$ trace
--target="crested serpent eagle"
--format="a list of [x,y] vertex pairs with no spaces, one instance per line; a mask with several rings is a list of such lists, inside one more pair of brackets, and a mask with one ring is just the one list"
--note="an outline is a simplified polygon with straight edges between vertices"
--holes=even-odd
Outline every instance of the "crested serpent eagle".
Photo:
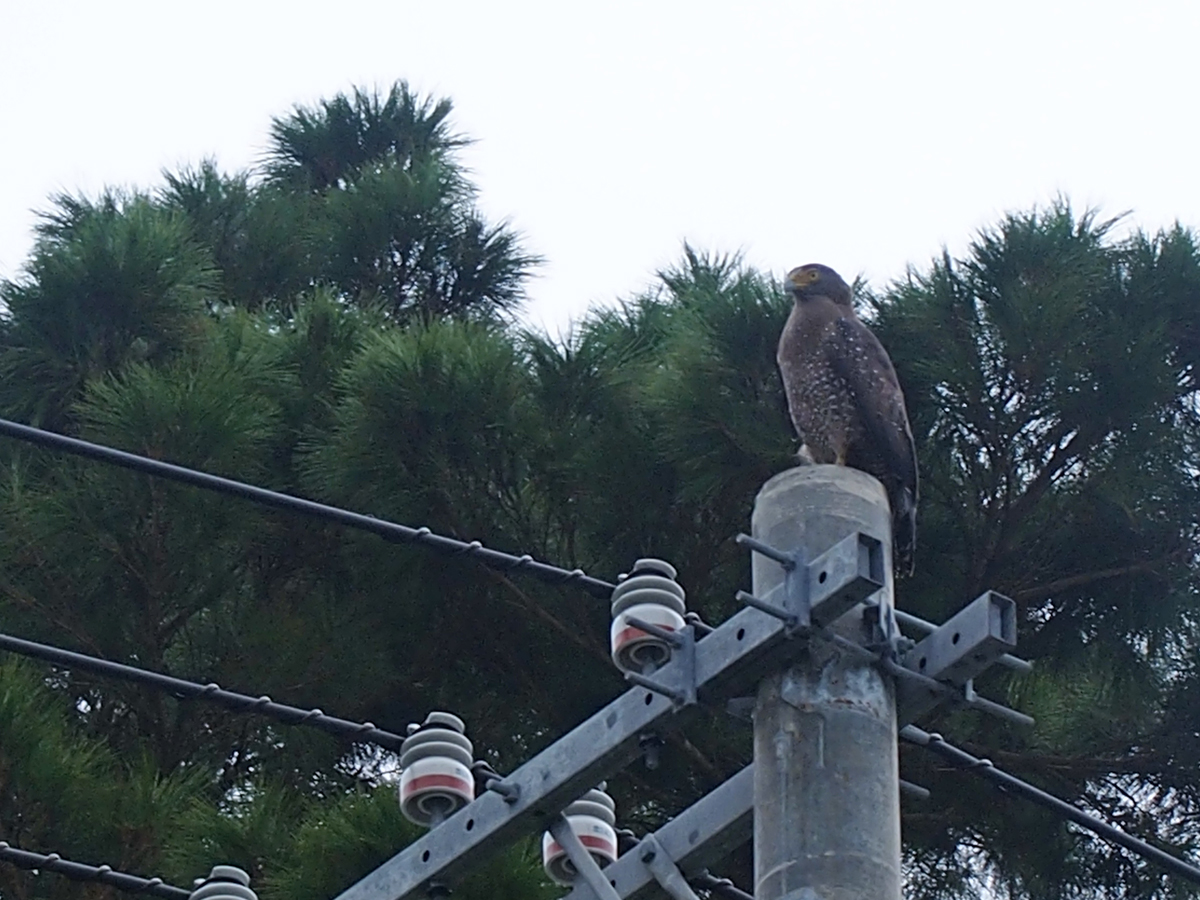
[[785,279],[785,288],[795,300],[778,345],[777,357],[792,422],[809,455],[816,463],[831,463],[859,469],[877,478],[886,489],[891,506],[896,569],[911,573],[916,539],[915,526],[918,480],[914,442],[900,386],[891,360],[877,338],[854,314],[851,289],[831,267],[810,263],[792,270]]

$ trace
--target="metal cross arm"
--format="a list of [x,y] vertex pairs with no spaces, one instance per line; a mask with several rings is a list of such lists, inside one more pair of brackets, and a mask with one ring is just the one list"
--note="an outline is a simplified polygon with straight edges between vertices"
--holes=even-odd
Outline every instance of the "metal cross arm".
[[[899,663],[904,669],[945,685],[968,688],[972,679],[1016,647],[1016,622],[1015,603],[1010,599],[991,590],[981,595],[936,629],[903,655]],[[900,726],[911,723],[946,701],[946,692],[912,678],[902,678],[897,684],[897,711]]]
[[[722,784],[662,826],[653,835],[657,853],[663,853],[685,875],[697,874],[726,856],[730,852],[751,839],[753,826],[753,766],[747,766]],[[648,846],[644,841],[604,869],[603,873],[622,900],[646,900],[666,894],[650,865],[661,861],[653,858],[648,865],[644,858]],[[563,900],[601,900],[588,884],[579,882]]]
[[[940,626],[907,612],[894,608],[893,613],[898,623],[926,635],[937,631]],[[1033,671],[1033,663],[1005,652],[996,660],[997,664],[1023,674],[1027,674]],[[870,602],[868,605],[877,605]]]
[[[497,792],[488,791],[338,896],[338,900],[406,900],[423,896],[429,882],[449,883],[490,854],[526,833],[544,830],[552,818],[583,793],[639,756],[641,736],[683,726],[696,712],[696,703],[679,703],[649,688],[633,687],[503,779],[518,790],[516,802],[506,802]],[[780,619],[748,608],[735,615],[695,645],[694,660],[674,658],[654,675],[665,684],[676,684],[684,666],[695,665],[695,695],[700,702],[719,702],[757,682],[765,671],[785,667],[804,651],[805,642],[789,640],[789,627]],[[852,595],[860,601],[879,587],[876,555],[860,553],[856,535],[852,542],[841,542],[809,567],[825,563],[823,582],[815,575],[814,606],[827,596]]]

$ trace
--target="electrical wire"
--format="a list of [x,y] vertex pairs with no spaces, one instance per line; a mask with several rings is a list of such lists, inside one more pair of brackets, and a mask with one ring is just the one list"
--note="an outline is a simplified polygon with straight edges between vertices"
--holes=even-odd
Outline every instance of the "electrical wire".
[[[567,570],[547,563],[486,548],[478,541],[466,542],[433,533],[427,528],[414,528],[71,437],[0,419],[0,435],[128,469],[371,533],[393,543],[412,543],[448,556],[471,559],[498,571],[527,573],[547,583],[576,585],[594,596],[608,599],[616,585],[587,575],[581,569]],[[204,685],[0,634],[0,648],[72,668],[115,677],[164,689],[179,697],[202,699],[236,710],[262,713],[289,724],[308,725],[339,736],[368,741],[398,752],[403,737],[377,728],[371,723],[357,723],[271,701],[269,697],[253,697],[227,691],[214,684]],[[942,737],[909,725],[900,730],[900,736],[1046,808],[1109,841],[1157,863],[1192,882],[1200,885],[1200,869],[1087,813],[946,742]],[[161,879],[148,879],[63,860],[56,854],[43,855],[21,850],[0,841],[0,859],[28,869],[47,869],[77,880],[99,881],[129,891],[147,893],[172,900],[186,900],[191,892],[163,884]],[[728,884],[706,886],[729,889]]]
[[709,891],[714,895],[733,900],[755,900],[752,895],[739,889],[730,879],[715,876],[705,870],[688,880],[695,887]]
[[232,710],[262,714],[288,724],[310,726],[340,737],[369,742],[399,753],[404,737],[378,728],[372,723],[359,723],[326,715],[319,709],[303,709],[274,702],[267,696],[254,697],[225,690],[214,684],[200,684],[123,664],[21,639],[0,633],[0,649],[49,662],[69,669],[85,671],[146,685],[166,691],[180,698],[205,700]]
[[916,744],[969,771],[997,784],[1004,790],[1018,794],[1070,821],[1092,832],[1104,840],[1122,847],[1144,858],[1158,863],[1170,871],[1196,884],[1200,884],[1200,868],[1180,859],[1097,818],[1060,799],[1008,773],[996,768],[990,760],[979,758],[947,742],[939,734],[926,732],[912,725],[900,729],[899,735],[903,740]]
[[414,528],[180,466],[6,420],[0,418],[0,434],[51,450],[80,456],[135,471],[243,499],[263,505],[369,532],[393,543],[412,543],[447,556],[471,559],[491,569],[507,572],[525,572],[547,583],[578,586],[593,596],[608,599],[616,585],[590,576],[579,569],[569,570],[535,560],[529,555],[516,556],[487,548],[477,541],[466,542],[433,533],[427,528]]
[[159,878],[145,878],[114,871],[107,864],[97,867],[62,859],[57,853],[41,854],[16,848],[0,840],[0,861],[7,862],[25,870],[50,871],[77,881],[95,882],[109,885],[130,893],[142,893],[171,900],[189,900],[192,892],[166,884]]

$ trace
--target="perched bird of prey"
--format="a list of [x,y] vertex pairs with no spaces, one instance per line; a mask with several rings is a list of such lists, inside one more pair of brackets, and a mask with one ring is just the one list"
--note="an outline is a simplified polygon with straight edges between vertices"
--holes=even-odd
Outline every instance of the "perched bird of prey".
[[902,392],[892,363],[876,336],[854,314],[850,287],[831,267],[810,263],[792,270],[784,281],[795,302],[779,341],[777,356],[792,422],[812,459],[818,463],[833,463],[859,469],[877,478],[885,487],[891,504],[896,565],[899,571],[911,572],[915,547],[918,480],[914,442]]

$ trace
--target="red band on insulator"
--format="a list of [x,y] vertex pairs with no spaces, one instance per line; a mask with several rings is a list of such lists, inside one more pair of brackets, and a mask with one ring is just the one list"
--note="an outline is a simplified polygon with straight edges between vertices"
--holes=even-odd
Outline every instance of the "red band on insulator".
[[451,775],[432,774],[416,777],[404,784],[404,791],[406,796],[432,788],[449,788],[468,796],[474,796],[474,787],[473,783]]
[[[616,858],[616,846],[606,838],[587,835],[577,835],[582,845],[589,850],[599,850],[612,857]],[[562,847],[557,842],[552,840],[546,851],[547,855],[554,856],[564,852]]]
[[582,845],[589,849],[594,849],[603,851],[610,855],[615,856],[616,847],[612,842],[605,838],[588,835],[578,835],[580,841]]
[[[613,644],[618,647],[623,647],[628,641],[638,637],[642,638],[655,637],[633,626],[629,626],[618,633]],[[659,625],[665,630],[673,632],[675,629],[667,625]]]

